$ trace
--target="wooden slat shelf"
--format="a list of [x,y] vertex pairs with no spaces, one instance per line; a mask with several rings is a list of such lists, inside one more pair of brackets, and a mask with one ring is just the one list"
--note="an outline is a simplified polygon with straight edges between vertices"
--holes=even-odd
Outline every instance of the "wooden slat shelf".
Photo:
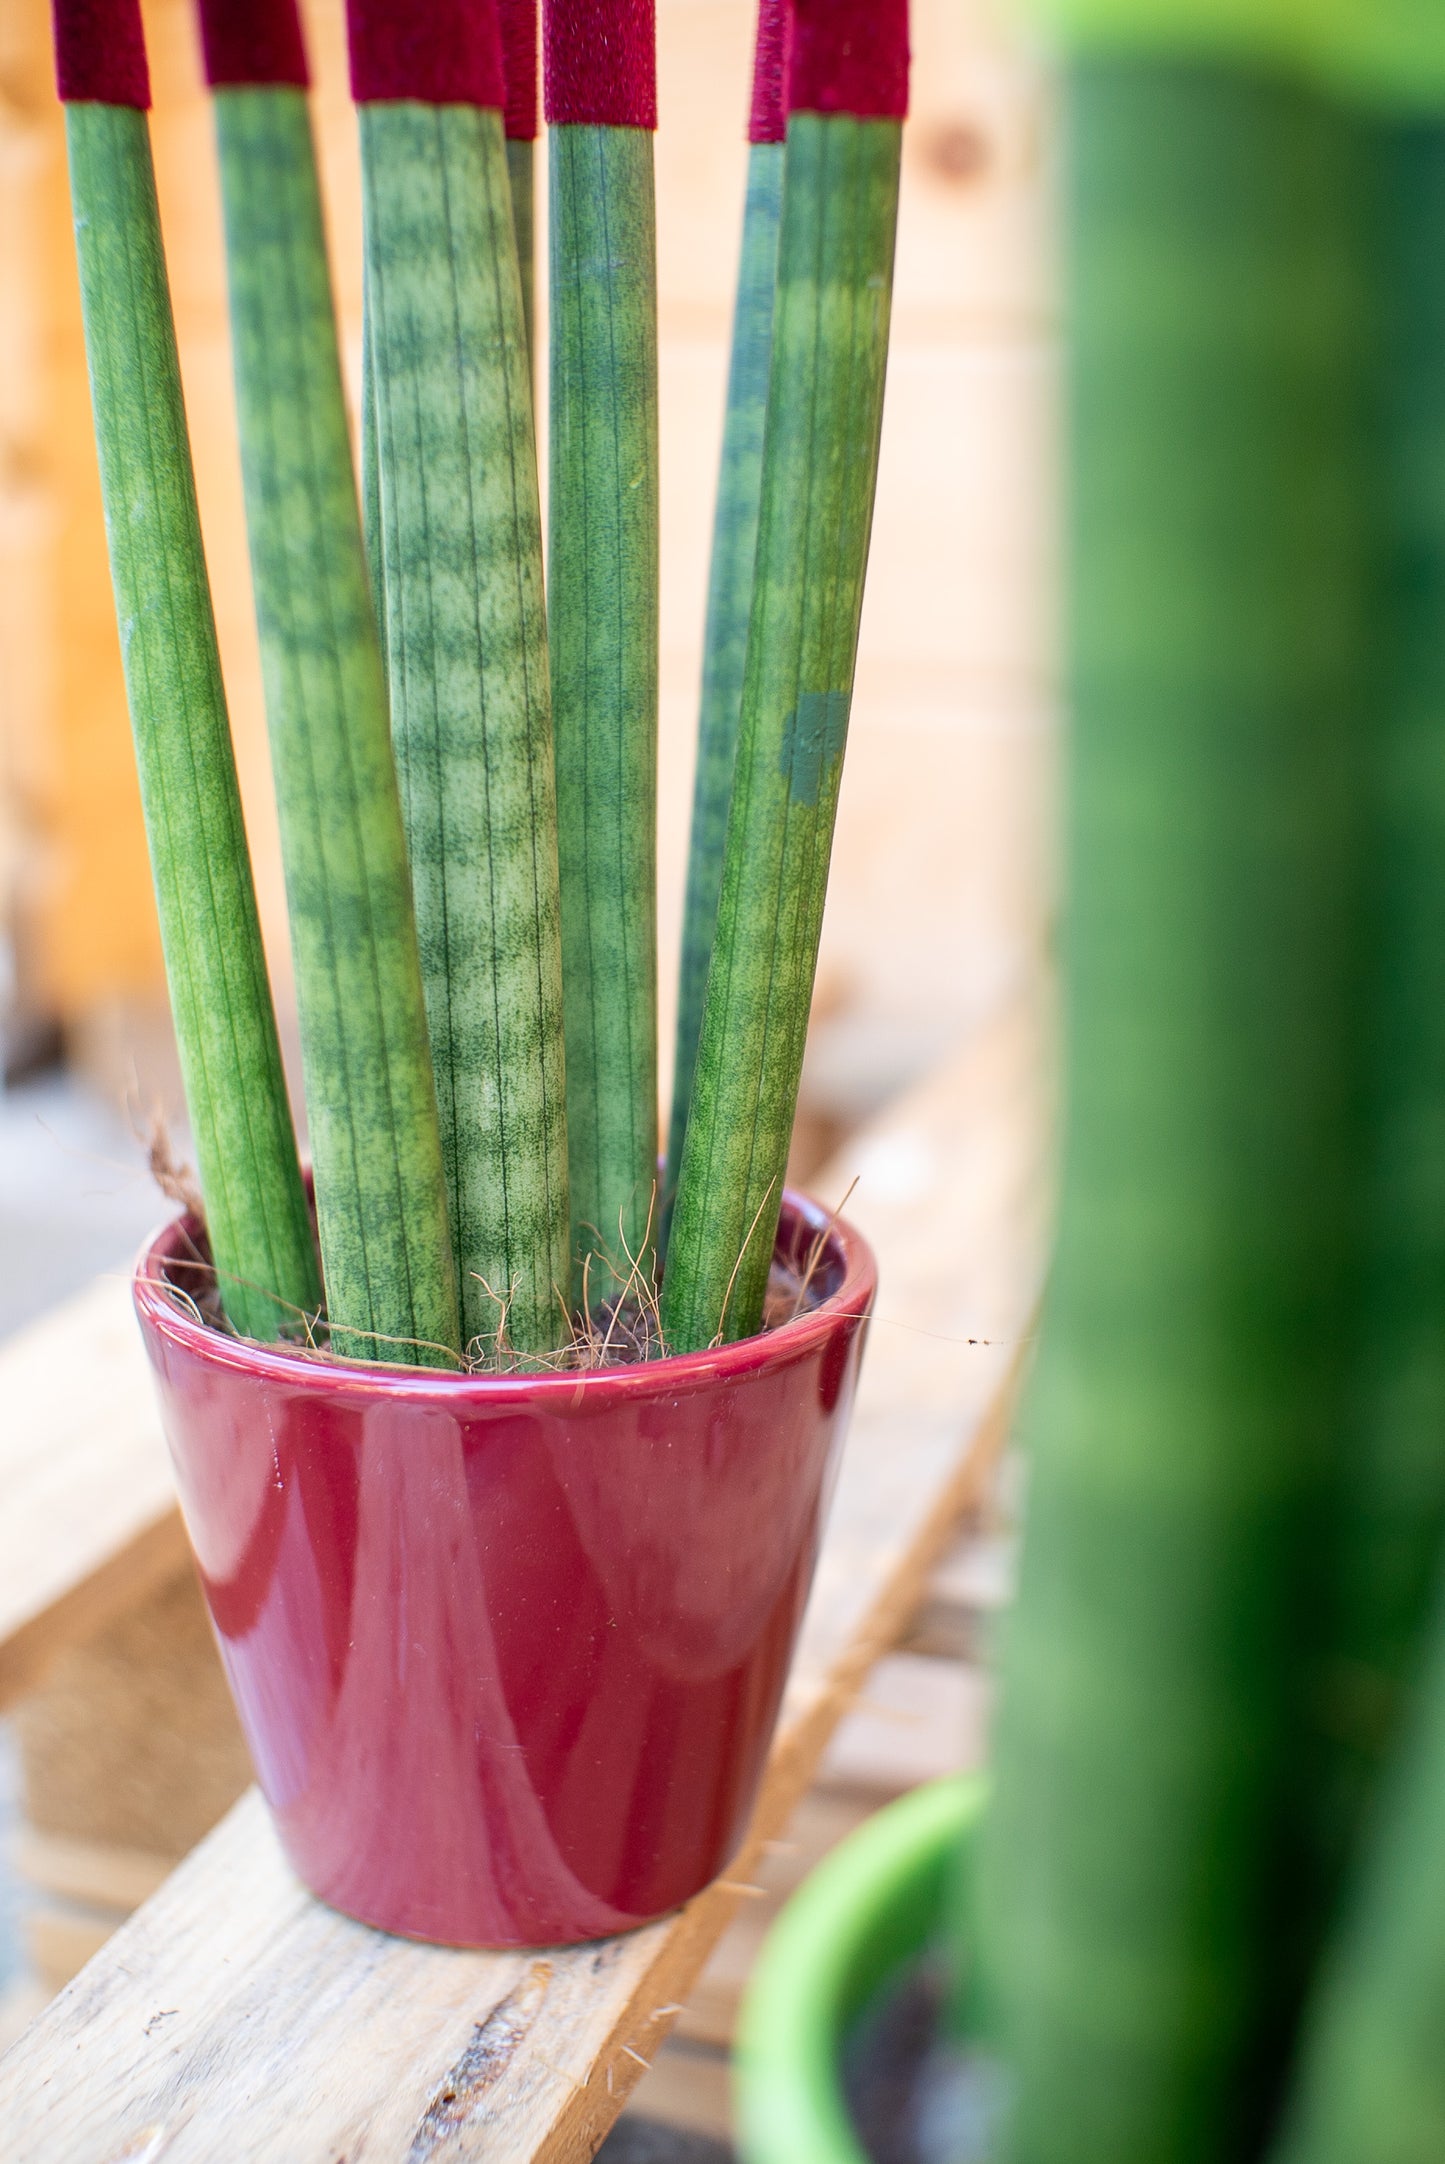
[[33,1683],[57,1653],[86,1636],[176,1571],[187,1554],[167,1454],[124,1274],[97,1280],[96,1284],[0,1346],[0,1495],[0,1709]]
[[[0,2060],[0,2119],[8,2164],[208,2163],[222,2153],[260,2164],[410,2164],[588,2159],[665,2039],[707,1957],[742,1904],[751,1903],[768,1844],[779,1841],[829,1741],[877,1660],[899,1641],[961,1519],[978,1501],[996,1458],[1037,1295],[1044,1205],[1041,1011],[1032,990],[1019,990],[938,1073],[853,1142],[819,1187],[837,1195],[860,1174],[849,1210],[880,1253],[880,1301],[817,1578],[750,1841],[724,1880],[665,1922],[591,1948],[531,1954],[460,1954],[392,1940],[324,1910],[303,1892],[283,1862],[259,1796],[252,1790]],[[132,1352],[111,1340],[77,1348],[71,1368],[88,1363],[95,1414],[134,1380]],[[0,1395],[9,1386],[12,1353],[0,1355]],[[45,1398],[32,1396],[32,1420],[44,1427]]]

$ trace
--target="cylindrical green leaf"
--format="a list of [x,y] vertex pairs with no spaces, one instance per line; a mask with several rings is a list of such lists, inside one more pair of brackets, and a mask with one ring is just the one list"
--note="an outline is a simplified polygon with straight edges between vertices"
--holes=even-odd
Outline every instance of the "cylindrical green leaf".
[[149,848],[181,1068],[220,1293],[231,1322],[245,1335],[271,1340],[319,1311],[321,1288],[281,1063],[239,798],[198,516],[145,113],[81,101],[65,108],[87,353],[113,582]]
[[643,1245],[655,1237],[658,1130],[656,936],[656,812],[658,521],[656,305],[652,136],[645,129],[561,124],[551,129],[551,382],[549,608],[555,715],[575,1290],[588,1255],[590,1296],[615,1294],[630,1252],[651,1273]]
[[252,569],[295,962],[318,1222],[332,1348],[349,1356],[428,1365],[447,1364],[460,1348],[458,1301],[418,948],[376,626],[364,559],[307,98],[293,87],[238,87],[217,91],[215,105],[226,228],[232,332]]
[[1445,13],[1434,0],[1023,0],[1024,10],[1077,51],[1250,65],[1285,71],[1379,108],[1438,112],[1445,103]]
[[1445,276],[1440,275],[1445,219],[1445,122],[1380,119],[1370,128],[1371,254],[1379,300],[1375,434],[1380,565],[1377,577],[1369,764],[1371,835],[1360,1289],[1350,1333],[1356,1383],[1351,1417],[1338,1458],[1338,1488],[1315,1621],[1322,1665],[1313,1692],[1326,1752],[1316,1795],[1326,1890],[1336,1884],[1395,1736],[1436,1576],[1445,1520],[1445,759]]
[[668,1219],[680,1167],[718,906],[740,717],[759,513],[785,153],[782,143],[751,143],[709,581],[696,771],[682,938],[670,1121],[664,1191]]
[[534,214],[535,145],[532,139],[507,138],[506,155],[518,256],[528,356],[534,356],[535,271]]
[[1356,1887],[1327,1954],[1304,2032],[1296,2081],[1279,2143],[1271,2153],[1277,2164],[1436,2164],[1445,2151],[1445,1820],[1445,1607],[1437,1585],[1434,1620],[1427,1637],[1418,1702],[1380,1799]]
[[363,268],[362,354],[361,361],[361,404],[359,432],[361,500],[364,547],[385,687],[389,680],[386,634],[387,630],[378,459],[376,397],[376,369],[373,354],[374,309],[368,277]]
[[901,130],[893,121],[795,113],[788,131],[760,518],[739,738],[715,940],[663,1288],[662,1321],[668,1347],[682,1351],[750,1334],[760,1326],[799,1084],[851,696],[875,485],[889,325]]
[[1363,411],[1369,341],[1359,131],[1347,112],[1273,75],[1153,60],[1092,57],[1073,66],[1067,131],[1070,705],[1066,844],[1064,1165],[1055,1261],[1021,1434],[1030,1461],[1020,1591],[1008,1627],[982,1899],[988,1990],[1016,2106],[1005,2164],[1207,2164],[1259,2154],[1300,1992],[1313,1771],[1301,1687],[1329,1462],[1340,1440],[1352,1314],[1362,784],[1370,511]]
[[476,108],[387,101],[361,107],[364,199],[392,726],[414,890],[466,1342],[494,1343],[506,1306],[506,1342],[525,1353],[566,1341],[569,1224],[555,805],[539,504],[528,358],[500,115]]

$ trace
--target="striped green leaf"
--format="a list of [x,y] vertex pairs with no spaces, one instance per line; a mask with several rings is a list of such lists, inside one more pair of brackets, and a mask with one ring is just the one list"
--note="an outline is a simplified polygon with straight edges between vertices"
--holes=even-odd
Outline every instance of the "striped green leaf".
[[363,272],[361,403],[359,433],[361,496],[364,547],[385,685],[389,683],[378,455],[376,401],[376,368],[373,353],[374,312],[369,279]]
[[656,937],[656,810],[658,514],[656,310],[652,135],[645,130],[568,124],[551,129],[551,384],[549,608],[555,721],[566,1027],[567,1101],[576,1289],[587,1256],[591,1292],[615,1293],[614,1268],[627,1269],[623,1249],[640,1258],[654,1212],[658,1141]]
[[363,105],[360,116],[391,719],[412,874],[466,1342],[495,1340],[504,1302],[509,1343],[522,1353],[544,1351],[567,1337],[568,1195],[555,809],[539,503],[528,361],[501,118],[490,110],[399,101]]
[[535,145],[531,139],[510,139],[506,140],[506,155],[521,283],[526,340],[529,356],[534,356],[535,269],[534,214]]
[[896,122],[797,113],[788,132],[759,530],[738,747],[714,946],[663,1286],[662,1323],[669,1347],[684,1350],[750,1334],[760,1326],[799,1084],[851,696],[875,485],[889,324],[901,130]]
[[1445,1522],[1445,823],[1445,286],[1436,263],[1445,220],[1445,124],[1378,119],[1371,128],[1374,263],[1379,288],[1381,387],[1376,409],[1382,575],[1376,580],[1375,673],[1370,736],[1371,890],[1369,899],[1361,1282],[1351,1333],[1356,1379],[1352,1415],[1339,1456],[1339,1489],[1317,1623],[1323,1661],[1313,1697],[1327,1753],[1316,1797],[1326,1889],[1337,1883],[1392,1743],[1433,1591]]
[[1009,1623],[982,1896],[989,1987],[1016,2101],[1008,2159],[1029,2164],[1211,2164],[1258,2154],[1301,1988],[1312,1777],[1302,1686],[1328,1466],[1340,1437],[1350,1338],[1362,758],[1369,522],[1363,420],[1367,324],[1356,129],[1346,113],[1263,72],[1102,57],[1074,64],[1068,113],[1070,743],[1064,1069],[1069,1087],[1055,1264],[1021,1433],[1030,1473],[1020,1589]]
[[1417,1703],[1380,1796],[1358,1881],[1323,1963],[1299,2054],[1299,2068],[1280,2140],[1270,2153],[1276,2164],[1437,2164],[1445,2144],[1445,1843],[1445,1615],[1437,1591],[1433,1621],[1427,1629]]
[[683,925],[665,1190],[668,1218],[679,1172],[717,914],[740,717],[758,525],[785,154],[782,143],[751,143],[708,595],[696,771]]
[[128,107],[74,102],[65,111],[87,353],[116,607],[172,1010],[218,1285],[229,1319],[244,1335],[271,1340],[319,1309],[321,1290],[263,955],[200,533],[145,113]]
[[354,1357],[443,1365],[460,1349],[458,1303],[420,966],[380,655],[363,551],[307,97],[294,87],[237,87],[215,94],[241,445],[252,566],[295,963],[319,1231],[332,1349]]

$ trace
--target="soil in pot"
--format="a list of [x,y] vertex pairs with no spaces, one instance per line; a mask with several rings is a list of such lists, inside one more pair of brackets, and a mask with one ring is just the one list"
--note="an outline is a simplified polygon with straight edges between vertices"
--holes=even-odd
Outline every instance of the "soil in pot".
[[932,1957],[916,1964],[884,1991],[853,2029],[844,2050],[842,2088],[857,2138],[872,2164],[991,2164],[996,2088],[994,2069],[982,2055],[966,2051],[942,2034],[946,1985],[942,1963]]

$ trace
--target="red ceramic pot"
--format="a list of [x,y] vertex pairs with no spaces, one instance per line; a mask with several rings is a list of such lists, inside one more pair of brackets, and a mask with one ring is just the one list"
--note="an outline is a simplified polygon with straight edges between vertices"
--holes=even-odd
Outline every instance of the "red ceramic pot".
[[169,1290],[169,1268],[194,1250],[195,1224],[180,1219],[161,1233],[138,1262],[134,1292],[193,1550],[257,1776],[294,1867],[314,1893],[355,1918],[409,1936],[460,1946],[550,1945],[603,1937],[667,1913],[705,1886],[734,1855],[749,1818],[815,1562],[835,1454],[847,1420],[877,1274],[865,1242],[800,1196],[786,1197],[778,1248],[795,1266],[825,1229],[819,1305],[760,1337],[706,1352],[583,1375],[473,1377],[349,1364],[234,1339],[198,1323]]

